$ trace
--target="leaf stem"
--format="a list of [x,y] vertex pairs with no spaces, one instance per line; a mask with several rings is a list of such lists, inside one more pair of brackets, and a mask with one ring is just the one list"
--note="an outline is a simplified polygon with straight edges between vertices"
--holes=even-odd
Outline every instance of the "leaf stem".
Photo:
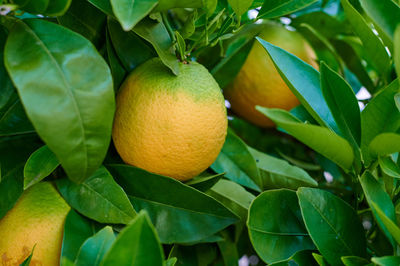
[[161,14],[162,20],[170,36],[173,43],[177,42],[176,41],[175,33],[174,32],[170,24],[168,19],[167,14],[166,12],[161,12]]

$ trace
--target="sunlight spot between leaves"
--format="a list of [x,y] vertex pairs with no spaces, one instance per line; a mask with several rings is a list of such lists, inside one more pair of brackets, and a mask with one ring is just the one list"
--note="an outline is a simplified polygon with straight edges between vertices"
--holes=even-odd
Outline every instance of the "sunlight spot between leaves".
[[325,171],[324,173],[323,173],[325,178],[328,183],[331,183],[333,181],[333,177],[331,173],[330,175],[330,173]]
[[359,100],[367,100],[371,98],[371,95],[365,87],[361,87],[359,91],[357,92],[356,97]]

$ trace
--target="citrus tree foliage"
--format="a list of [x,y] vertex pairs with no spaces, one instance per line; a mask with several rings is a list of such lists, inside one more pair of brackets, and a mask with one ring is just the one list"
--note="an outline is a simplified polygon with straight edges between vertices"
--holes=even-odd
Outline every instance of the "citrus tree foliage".
[[[71,208],[65,222],[60,262],[64,265],[235,265],[241,257],[257,255],[260,264],[283,265],[294,263],[301,265],[398,265],[400,238],[400,82],[400,9],[398,0],[130,0],[0,0],[0,219],[13,207],[24,190],[43,180],[52,181]],[[258,106],[257,110],[276,124],[277,130],[259,128],[230,113],[228,134],[222,151],[209,169],[194,179],[182,182],[123,164],[110,140],[115,107],[115,95],[126,76],[139,65],[151,58],[158,57],[173,75],[179,75],[179,61],[196,60],[208,68],[222,89],[229,85],[240,70],[254,42],[259,42],[292,92],[297,96],[301,105],[289,111]],[[317,70],[285,50],[257,37],[264,23],[272,19],[302,33],[317,53],[319,66]],[[371,97],[355,98],[360,90]],[[32,255],[23,263],[28,266]]]

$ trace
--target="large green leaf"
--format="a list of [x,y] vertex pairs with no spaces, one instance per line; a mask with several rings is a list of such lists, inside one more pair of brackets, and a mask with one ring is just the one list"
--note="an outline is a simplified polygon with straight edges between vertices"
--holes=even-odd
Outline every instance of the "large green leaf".
[[371,260],[373,263],[379,266],[396,266],[400,265],[400,256],[386,256],[382,257],[373,257]]
[[156,0],[110,0],[113,12],[124,30],[127,31],[131,30],[139,21],[149,14],[152,9],[157,5],[158,1]]
[[273,0],[271,1],[264,1],[264,3],[258,15],[258,18],[271,18],[278,17],[292,13],[308,6],[312,4],[313,3],[317,2],[317,0]]
[[361,139],[361,126],[360,109],[354,92],[348,83],[337,73],[324,63],[322,63],[320,71],[321,75],[321,88],[326,102],[341,132],[341,136],[345,138],[352,144],[358,149]]
[[310,188],[300,188],[297,193],[302,214],[307,230],[316,246],[328,263],[335,265],[340,265],[341,261],[340,257],[345,256],[353,255],[362,257],[366,257],[366,241],[363,227],[356,213],[353,208],[341,199],[329,192],[318,189]]
[[251,204],[247,224],[250,238],[254,248],[261,259],[268,263],[271,263],[288,259],[297,252],[301,250],[315,249],[302,220],[301,214],[295,192],[284,189],[272,190],[266,191],[259,195]]
[[142,63],[156,56],[152,48],[132,31],[127,32],[123,31],[123,30],[116,20],[108,18],[108,27],[110,38],[116,53],[118,57],[125,69],[129,72],[135,68]]
[[366,170],[360,179],[361,184],[366,198],[379,225],[387,237],[393,245],[395,245],[394,240],[387,228],[380,218],[375,209],[373,203],[374,203],[384,212],[386,216],[394,222],[396,221],[395,209],[391,199],[384,189],[384,184],[378,182],[372,174],[372,173]]
[[80,34],[89,40],[97,46],[101,43],[104,35],[104,29],[106,21],[106,15],[104,14],[86,0],[74,0],[71,5],[67,12],[62,16],[57,17],[59,24],[76,32]]
[[57,180],[57,185],[60,192],[68,203],[75,209],[84,215],[92,219],[102,223],[112,223],[127,224],[134,218],[136,214],[127,196],[123,190],[114,180],[106,168],[100,167],[93,175],[80,184],[77,184],[67,179],[63,179]]
[[133,29],[134,32],[141,37],[152,44],[157,53],[161,60],[175,75],[179,75],[179,62],[177,58],[174,53],[174,47],[170,36],[165,26],[162,22],[152,20],[148,18],[149,19],[144,19],[137,24]]
[[124,188],[136,211],[143,209],[147,211],[157,231],[160,238],[163,243],[185,243],[198,241],[212,235],[217,232],[238,220],[237,216],[213,198],[197,190],[174,179],[150,173],[144,170],[130,166],[124,165],[110,165],[108,167],[111,173],[119,184]]
[[257,40],[261,43],[268,53],[273,61],[278,71],[289,87],[306,109],[320,125],[326,126],[338,132],[337,126],[329,109],[325,102],[320,86],[320,77],[317,70],[294,55],[289,53],[284,50],[257,37]]
[[260,170],[261,176],[263,180],[263,189],[283,188],[296,189],[302,186],[311,186],[316,187],[318,184],[307,172],[300,168],[295,166],[290,165],[286,160],[279,159],[277,158],[258,151],[250,147],[249,148],[250,152],[256,161],[257,166]]
[[64,14],[69,8],[71,4],[72,0],[50,0],[49,3],[45,12],[46,15],[51,16],[60,16]]
[[140,265],[159,266],[163,266],[163,251],[156,232],[146,212],[142,211],[136,217],[129,225],[120,232],[115,241],[105,256],[101,264],[103,266],[128,265]]
[[[5,49],[5,65],[18,91],[25,109],[37,132],[55,154],[70,178],[77,182],[81,182],[92,174],[100,165],[105,156],[110,141],[115,102],[110,71],[107,65],[90,42],[81,36],[63,27],[43,20],[33,19],[16,22],[8,37]],[[102,119],[92,119],[100,115]]]
[[96,229],[93,223],[80,215],[71,209],[66,218],[64,226],[63,239],[61,250],[61,258],[64,257],[70,261],[74,261],[78,253],[81,246],[85,241],[87,239],[92,236],[96,233]]
[[218,173],[225,173],[224,176],[233,181],[237,183],[257,191],[261,191],[262,187],[262,182],[258,168],[254,159],[248,149],[246,144],[237,136],[229,129],[225,142],[221,151],[214,163],[210,166],[214,171]]
[[291,135],[308,146],[321,154],[337,164],[345,170],[351,167],[354,157],[352,148],[348,142],[328,129],[323,127],[302,123],[288,112],[280,109],[271,109],[258,106],[255,108],[263,113]]
[[101,230],[91,237],[84,242],[80,248],[75,261],[74,265],[77,266],[88,266],[86,265],[98,266],[102,260],[104,256],[111,247],[115,239],[115,235],[111,226],[106,226]]
[[35,184],[39,182],[46,177],[52,173],[59,165],[59,162],[52,151],[45,145],[39,149],[34,152],[28,159],[25,165],[24,170],[24,190]]
[[393,39],[396,28],[400,23],[400,9],[399,4],[391,0],[360,0],[361,5],[365,11],[373,20],[389,37]]
[[365,20],[351,4],[348,0],[341,0],[342,5],[347,16],[346,17],[352,25],[355,32],[360,38],[363,44],[366,51],[366,56],[370,63],[375,67],[376,71],[385,77],[390,67],[390,59],[384,45],[380,39],[373,32]]
[[394,221],[393,223],[393,220],[386,216],[386,215],[384,212],[376,203],[372,202],[370,203],[375,210],[380,219],[397,243],[398,244],[400,244],[400,229]]
[[400,112],[398,111],[394,101],[394,97],[400,90],[399,85],[399,81],[395,80],[372,99],[361,113],[361,129],[362,127],[361,147],[364,159],[367,165],[369,164],[371,160],[369,152],[369,146],[372,140],[381,133],[392,132],[396,132],[400,127]]
[[[44,14],[48,6],[49,6],[50,0],[27,0],[29,1],[25,1],[24,0],[25,4],[23,4],[21,9],[28,12],[32,14]],[[19,2],[23,2],[21,1],[15,1],[17,5],[18,3]]]

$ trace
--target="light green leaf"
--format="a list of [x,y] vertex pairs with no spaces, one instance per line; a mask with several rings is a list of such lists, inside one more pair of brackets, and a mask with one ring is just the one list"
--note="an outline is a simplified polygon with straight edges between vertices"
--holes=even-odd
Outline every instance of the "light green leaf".
[[372,202],[370,203],[375,210],[382,222],[398,244],[400,244],[400,229],[396,224],[395,222],[394,222],[388,217],[386,215],[380,208],[376,203]]
[[44,14],[48,15],[49,16],[60,16],[64,14],[67,11],[71,4],[72,0],[50,0],[46,10]]
[[230,5],[238,17],[242,16],[250,7],[252,4],[254,0],[228,0],[229,5]]
[[400,151],[400,134],[390,133],[382,133],[375,137],[371,142],[369,146],[369,150],[372,155],[375,156],[382,156],[394,153]]
[[377,265],[380,266],[396,266],[400,265],[400,257],[398,256],[386,256],[382,257],[375,257],[371,258],[371,261]]
[[288,112],[280,109],[271,109],[258,106],[255,108],[275,122],[278,126],[282,128],[294,137],[308,146],[334,162],[344,169],[346,170],[350,169],[354,158],[353,151],[350,145],[346,140],[332,132],[329,129],[318,126],[302,123],[296,118]]
[[302,186],[309,186],[316,187],[318,184],[307,172],[300,168],[295,166],[290,165],[287,161],[283,160],[277,158],[258,151],[248,146],[250,152],[256,161],[257,166],[260,170],[261,175],[263,179],[263,189],[283,188],[296,189]]
[[306,7],[318,1],[316,0],[271,0],[267,1],[264,1],[264,3],[258,15],[258,18],[271,18],[283,16],[297,11]]
[[110,223],[127,224],[134,218],[136,214],[127,196],[121,187],[115,182],[110,174],[105,167],[102,166],[90,177],[81,184],[77,184],[65,178],[57,180],[57,186],[60,192],[69,204],[78,211],[88,217],[101,223]]
[[52,173],[60,164],[58,160],[52,151],[47,147],[49,146],[44,145],[39,149],[34,152],[29,158],[26,163],[24,169],[24,189],[26,189],[40,181]]
[[127,265],[136,265],[163,266],[163,251],[156,232],[146,212],[141,211],[131,223],[120,232],[110,249],[109,249],[100,265],[104,266]]
[[131,30],[138,22],[149,14],[153,8],[157,5],[158,1],[156,0],[110,0],[113,11],[118,20],[121,24],[123,29],[127,31]]
[[389,157],[379,157],[379,164],[383,172],[388,175],[394,178],[400,179],[400,167]]
[[[21,21],[17,21],[8,36],[5,51],[5,65],[17,89],[28,116],[40,136],[57,157],[70,179],[80,183],[91,175],[100,165],[104,158],[110,142],[115,103],[111,73],[106,63],[89,41],[81,36],[61,26],[40,19],[28,19]],[[101,120],[92,118],[101,115]]]

